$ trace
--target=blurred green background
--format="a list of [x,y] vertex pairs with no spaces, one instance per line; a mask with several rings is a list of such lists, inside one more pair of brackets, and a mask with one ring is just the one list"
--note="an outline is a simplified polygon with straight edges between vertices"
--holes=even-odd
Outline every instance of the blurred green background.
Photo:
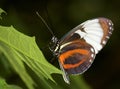
[[[113,34],[107,44],[101,52],[97,55],[95,60],[93,64],[89,70],[83,74],[83,77],[87,84],[93,89],[120,89],[120,24],[119,26],[120,20],[120,1],[118,0],[25,0],[0,0],[0,7],[7,12],[7,15],[4,15],[1,24],[8,26],[8,25],[12,25],[21,32],[26,34],[27,35],[31,36],[35,36],[36,38],[37,43],[48,61],[52,58],[52,54],[49,50],[47,45],[48,45],[52,37],[52,36],[46,27],[41,20],[36,14],[36,10],[41,15],[53,31],[54,33],[59,39],[69,31],[76,26],[85,21],[89,19],[100,17],[104,17],[108,18],[112,20],[114,24],[114,30]],[[13,75],[12,77],[8,79],[8,81],[17,82],[15,81],[19,80],[17,75]],[[78,85],[74,84],[73,89],[77,89],[74,87]],[[56,65],[57,61],[53,64]],[[53,78],[56,80],[58,79]],[[1,67],[0,70],[2,70]]]

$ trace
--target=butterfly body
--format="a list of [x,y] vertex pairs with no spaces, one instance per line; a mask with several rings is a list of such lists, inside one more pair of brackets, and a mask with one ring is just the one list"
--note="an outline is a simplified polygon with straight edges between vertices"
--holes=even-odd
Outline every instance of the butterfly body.
[[61,68],[64,72],[64,75],[63,75],[65,82],[69,83],[69,79],[68,75],[71,74],[81,74],[83,73],[90,67],[94,60],[96,55],[104,46],[107,42],[111,35],[113,30],[113,25],[111,21],[111,20],[104,18],[98,18],[90,20],[89,20],[79,25],[66,34],[63,38],[52,43],[55,43],[54,47],[51,47],[51,48],[53,52],[57,57]]

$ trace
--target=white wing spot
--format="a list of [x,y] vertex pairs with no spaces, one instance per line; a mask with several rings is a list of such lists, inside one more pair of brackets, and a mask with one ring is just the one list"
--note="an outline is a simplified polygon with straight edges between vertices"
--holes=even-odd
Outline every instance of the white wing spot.
[[109,22],[108,24],[111,25],[113,24]]
[[90,59],[89,62],[92,63],[92,59]]
[[90,52],[94,52],[94,49],[93,48],[89,49],[92,51]]
[[94,56],[94,54],[91,54],[92,59]]
[[112,27],[108,28],[111,30],[112,30]]
[[106,44],[106,41],[101,42],[104,44]]

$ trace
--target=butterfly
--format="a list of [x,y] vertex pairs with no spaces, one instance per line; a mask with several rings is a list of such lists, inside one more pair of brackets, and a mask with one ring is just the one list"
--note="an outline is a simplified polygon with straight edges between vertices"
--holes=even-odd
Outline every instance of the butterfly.
[[70,74],[75,75],[81,74],[85,72],[85,71],[89,69],[89,68],[93,62],[97,53],[104,47],[111,35],[113,31],[113,25],[112,21],[106,18],[97,18],[89,20],[86,21],[74,28],[59,40],[54,36],[52,37],[52,41],[53,45],[50,48],[53,53],[58,59],[59,64],[62,71],[64,72],[63,77],[65,82],[69,84],[69,76]]

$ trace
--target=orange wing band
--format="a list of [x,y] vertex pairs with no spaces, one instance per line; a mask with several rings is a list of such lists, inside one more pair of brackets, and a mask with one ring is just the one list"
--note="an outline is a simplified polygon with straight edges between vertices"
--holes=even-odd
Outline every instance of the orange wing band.
[[64,68],[67,69],[76,67],[83,63],[85,60],[86,59],[83,59],[79,62],[75,64],[64,64],[64,61],[71,56],[76,53],[79,53],[84,55],[88,55],[89,53],[89,51],[84,49],[74,49],[76,50],[71,50],[64,53],[59,56],[60,61]]

